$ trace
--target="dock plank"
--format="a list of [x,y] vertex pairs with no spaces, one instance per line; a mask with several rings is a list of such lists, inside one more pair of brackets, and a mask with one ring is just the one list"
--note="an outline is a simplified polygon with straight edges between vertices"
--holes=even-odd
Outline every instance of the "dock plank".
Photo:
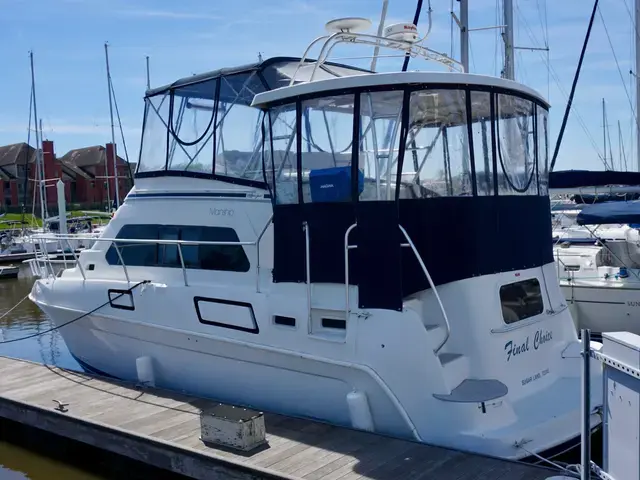
[[[338,427],[302,419],[266,413],[267,445],[249,453],[205,445],[200,439],[200,411],[216,402],[190,397],[181,393],[139,387],[134,384],[0,356],[0,416],[38,428],[197,479],[225,478],[242,480],[264,478],[323,480],[413,480],[434,478],[457,480],[508,479],[543,480],[555,473],[545,468],[494,459]],[[54,399],[70,403],[66,413],[55,410]]]

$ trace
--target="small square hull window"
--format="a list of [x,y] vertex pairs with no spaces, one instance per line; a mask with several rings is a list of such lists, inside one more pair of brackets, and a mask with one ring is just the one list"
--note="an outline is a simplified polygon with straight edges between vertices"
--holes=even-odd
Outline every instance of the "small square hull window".
[[544,307],[540,284],[537,278],[534,278],[500,286],[500,297],[503,319],[506,324],[511,324],[543,313]]

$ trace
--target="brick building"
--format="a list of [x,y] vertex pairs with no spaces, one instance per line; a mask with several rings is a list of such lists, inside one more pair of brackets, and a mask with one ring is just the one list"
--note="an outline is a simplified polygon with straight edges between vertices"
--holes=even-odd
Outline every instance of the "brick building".
[[[113,144],[89,147],[72,150],[61,157],[56,156],[53,142],[45,139],[42,143],[42,155],[46,180],[61,178],[65,185],[65,196],[67,204],[78,204],[83,208],[105,208],[109,197],[113,203],[115,192],[115,178],[109,178],[109,190],[107,195],[107,176],[113,177]],[[0,210],[19,210],[21,205],[32,206],[34,202],[34,190],[36,174],[36,149],[24,143],[0,147]],[[132,186],[129,168],[133,174],[135,164],[129,165],[122,157],[117,156],[118,184],[120,201],[122,201]],[[48,181],[46,190],[47,204],[55,208],[57,204],[57,190],[54,181]],[[39,206],[39,196],[36,194],[35,203]],[[29,180],[25,181],[27,174]]]

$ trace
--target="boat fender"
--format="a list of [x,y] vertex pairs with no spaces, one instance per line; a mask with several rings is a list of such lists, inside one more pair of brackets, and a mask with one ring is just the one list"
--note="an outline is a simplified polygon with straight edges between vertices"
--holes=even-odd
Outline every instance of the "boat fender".
[[143,356],[136,359],[136,365],[138,381],[142,385],[150,387],[155,387],[155,377],[153,367],[153,362],[151,357],[147,356]]
[[347,394],[346,398],[349,409],[350,417],[353,428],[372,432],[375,431],[374,424],[371,412],[365,392],[355,390]]

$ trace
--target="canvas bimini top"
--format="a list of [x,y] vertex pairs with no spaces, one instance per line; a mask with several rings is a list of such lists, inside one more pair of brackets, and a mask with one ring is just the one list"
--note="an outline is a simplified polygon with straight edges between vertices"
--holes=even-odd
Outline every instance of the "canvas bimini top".
[[[269,58],[263,61],[232,67],[227,67],[179,79],[169,84],[148,90],[144,96],[149,97],[165,94],[172,91],[180,95],[184,95],[195,92],[184,87],[208,84],[213,80],[224,78],[232,80],[239,79],[248,74],[255,74],[261,81],[263,90],[275,89],[289,85],[296,74],[295,84],[309,80],[296,69],[301,62],[310,66],[315,64],[316,60],[312,59],[303,60],[298,57],[281,57]],[[318,78],[322,79],[329,78],[334,78],[345,75],[355,75],[372,72],[351,66],[328,62],[319,67]],[[202,93],[201,89],[197,89],[197,93]]]

